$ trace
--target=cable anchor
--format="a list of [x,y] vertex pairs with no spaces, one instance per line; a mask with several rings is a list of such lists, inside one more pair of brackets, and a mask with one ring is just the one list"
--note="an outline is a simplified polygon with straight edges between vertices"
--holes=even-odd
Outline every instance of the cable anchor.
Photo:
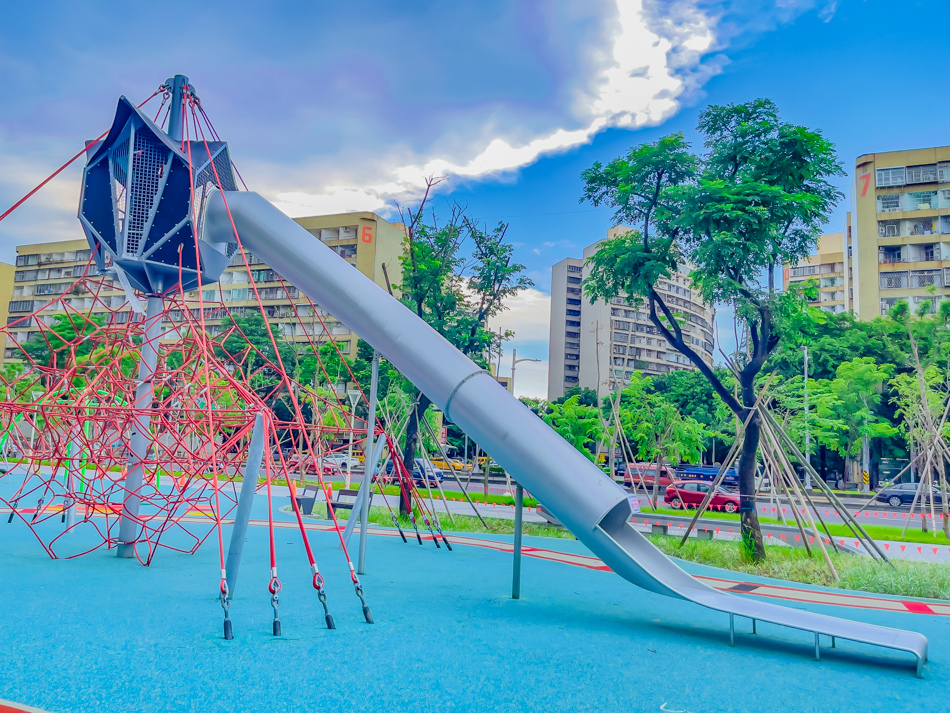
[[361,584],[358,581],[354,583],[355,591],[361,602],[363,614],[367,624],[374,624],[372,614],[365,600]]
[[222,579],[220,587],[220,600],[224,613],[223,631],[225,640],[233,640],[233,633],[232,622],[229,615],[229,608],[230,604],[229,591],[226,579]]
[[323,577],[319,573],[315,573],[313,579],[313,587],[317,590],[318,598],[324,608],[326,625],[328,629],[332,630],[336,628],[333,618],[329,611],[327,603],[327,596],[324,587],[325,583]]
[[272,631],[274,636],[281,636],[281,626],[278,609],[279,605],[279,599],[278,594],[281,589],[281,584],[278,578],[274,576],[267,587],[271,594],[271,602],[274,612],[274,617]]

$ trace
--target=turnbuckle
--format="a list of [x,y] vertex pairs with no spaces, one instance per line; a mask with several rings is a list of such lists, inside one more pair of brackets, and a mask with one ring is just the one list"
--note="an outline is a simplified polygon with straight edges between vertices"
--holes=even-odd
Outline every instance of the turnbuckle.
[[278,609],[279,605],[279,599],[278,594],[281,588],[281,584],[278,578],[275,575],[270,582],[268,588],[271,593],[271,602],[274,612],[274,618],[272,630],[274,636],[281,636],[281,626]]
[[361,602],[363,614],[367,624],[374,624],[372,614],[365,600],[361,584],[357,581],[354,583],[355,591]]

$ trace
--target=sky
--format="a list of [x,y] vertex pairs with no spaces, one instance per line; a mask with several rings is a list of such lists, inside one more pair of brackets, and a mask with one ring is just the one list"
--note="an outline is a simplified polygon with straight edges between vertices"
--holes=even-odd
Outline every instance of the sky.
[[[478,221],[509,223],[508,234],[535,287],[521,294],[494,324],[517,332],[502,362],[502,374],[510,371],[510,348],[539,361],[518,364],[516,390],[519,395],[545,396],[551,265],[603,237],[611,225],[610,210],[579,203],[582,171],[596,161],[607,162],[643,142],[680,130],[702,151],[694,126],[703,107],[771,97],[785,119],[820,131],[833,142],[847,170],[862,153],[949,144],[950,97],[940,70],[948,44],[939,29],[950,25],[950,2],[935,0],[485,0],[467,3],[363,1],[319,3],[284,0],[127,3],[39,0],[6,8],[0,30],[0,72],[5,86],[0,105],[0,213],[108,126],[119,94],[139,103],[175,72],[188,75],[250,189],[260,192],[293,217],[365,209],[395,219],[397,205],[413,205],[426,176],[446,176],[433,203],[438,211],[458,200]],[[16,244],[82,237],[76,215],[80,166],[67,170],[0,225],[0,261],[13,262]],[[716,322],[725,345],[732,330],[728,310],[720,310]],[[827,225],[827,233],[842,230],[844,201]]]

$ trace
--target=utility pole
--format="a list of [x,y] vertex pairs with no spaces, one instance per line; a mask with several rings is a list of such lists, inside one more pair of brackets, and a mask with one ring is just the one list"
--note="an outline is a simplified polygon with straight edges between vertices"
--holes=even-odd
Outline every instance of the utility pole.
[[517,349],[512,349],[512,361],[510,385],[512,395],[515,396],[514,388],[516,367],[517,363],[522,362],[540,362],[540,359],[523,358],[519,359],[517,357]]

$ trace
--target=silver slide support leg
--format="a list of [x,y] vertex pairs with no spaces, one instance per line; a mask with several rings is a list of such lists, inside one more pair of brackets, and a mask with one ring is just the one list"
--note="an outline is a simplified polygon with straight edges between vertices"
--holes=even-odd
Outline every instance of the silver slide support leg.
[[157,364],[158,344],[161,327],[162,297],[153,295],[148,297],[145,321],[145,341],[142,345],[138,381],[135,397],[135,412],[125,484],[126,495],[124,499],[118,539],[117,556],[121,558],[132,558],[135,553],[135,544],[139,530],[139,510],[141,499],[138,495],[144,481],[144,466],[151,444],[150,422],[152,404],[154,400],[153,380]]
[[523,491],[523,487],[520,483],[516,483],[515,500],[514,538],[513,559],[512,592],[512,599],[520,599],[521,580],[522,545]]
[[[366,440],[364,446],[364,471],[362,487],[365,491],[360,510],[360,534],[358,560],[358,575],[365,574],[365,559],[369,509],[370,505],[372,482],[377,459],[375,444],[375,431],[380,357],[378,352],[374,350],[371,371],[371,387]],[[365,457],[371,451],[374,457],[372,463]]]
[[248,527],[250,515],[255,494],[262,462],[265,439],[264,432],[263,415],[259,412],[255,417],[241,491],[239,497],[226,563],[226,576],[229,597],[233,598]]

